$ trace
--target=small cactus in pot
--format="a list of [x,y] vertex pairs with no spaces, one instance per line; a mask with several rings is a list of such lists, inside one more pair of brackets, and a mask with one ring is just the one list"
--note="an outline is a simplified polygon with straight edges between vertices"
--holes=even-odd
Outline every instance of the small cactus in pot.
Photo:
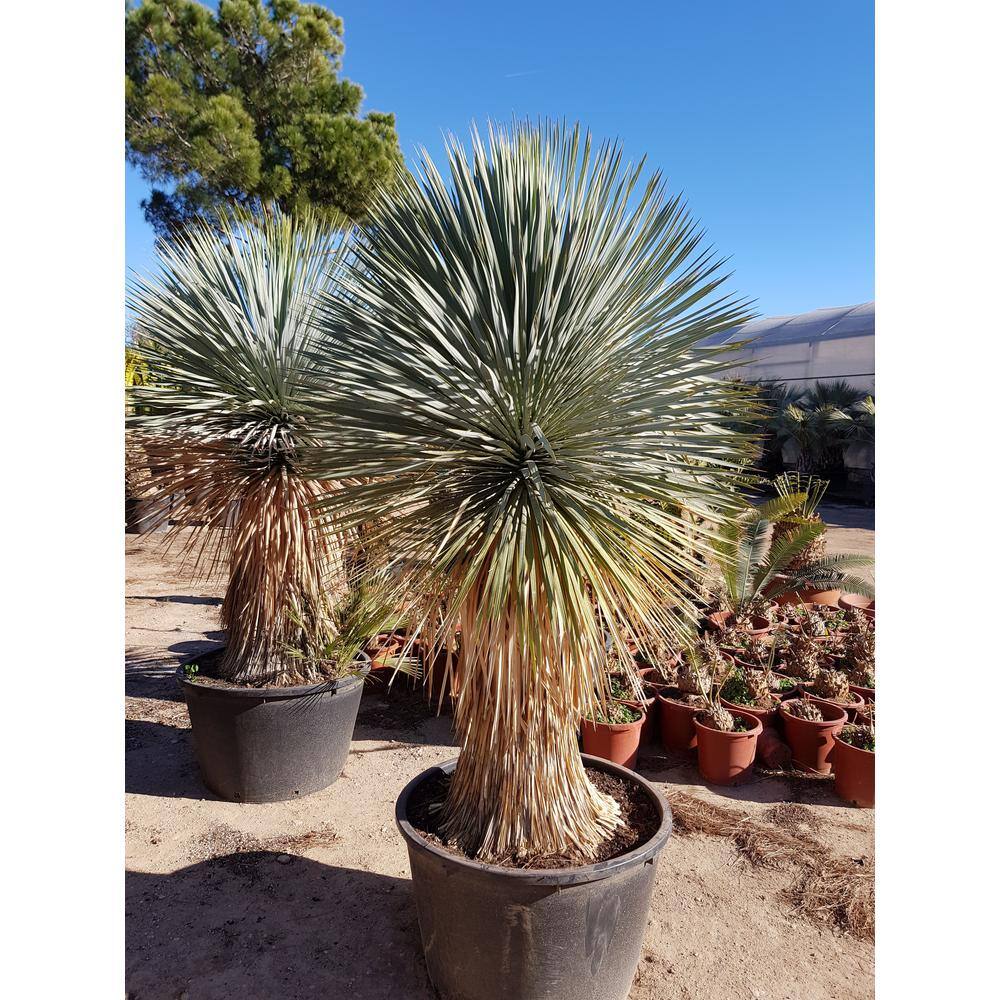
[[850,683],[847,675],[839,670],[820,668],[810,686],[810,691],[814,697],[839,703],[849,703],[854,700],[850,688]]
[[719,704],[711,704],[707,709],[696,716],[697,720],[706,727],[723,732],[735,732],[738,724],[732,713]]
[[783,653],[783,662],[784,672],[788,675],[810,681],[814,679],[821,667],[821,655],[818,646],[810,639],[803,635],[797,635],[790,639]]
[[802,699],[795,699],[789,701],[784,704],[784,708],[788,713],[796,718],[814,722],[823,722],[824,718],[818,706],[812,702]]

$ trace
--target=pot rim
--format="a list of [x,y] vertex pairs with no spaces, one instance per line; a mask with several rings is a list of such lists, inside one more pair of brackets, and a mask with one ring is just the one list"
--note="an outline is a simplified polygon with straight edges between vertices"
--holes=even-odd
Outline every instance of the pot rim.
[[[648,713],[644,710],[640,708],[635,709],[641,713],[640,719],[630,723],[619,724],[605,723],[593,721],[585,718],[581,720],[581,727],[585,725],[589,725],[594,728],[600,727],[615,732],[624,732],[639,727],[645,722]],[[622,702],[632,707],[639,704],[635,703]]]
[[663,695],[661,691],[657,691],[655,696],[658,702],[667,703],[682,709],[692,711],[703,711],[705,706],[692,706],[679,701],[674,698]]
[[806,700],[832,705],[841,708],[845,711],[850,711],[862,707],[866,704],[864,697],[856,692],[851,692],[861,701],[853,700],[849,703],[843,704],[830,698],[822,698],[813,694],[803,685],[801,688],[801,696]]
[[845,747],[851,751],[855,751],[860,754],[865,754],[874,758],[875,754],[875,751],[870,751],[863,748],[857,747],[841,739],[839,733],[833,735],[834,742],[839,745]]
[[746,712],[738,709],[734,710],[730,710],[732,714],[740,716],[746,721],[752,721],[754,724],[754,728],[748,731],[732,732],[727,732],[703,725],[696,717],[693,720],[695,727],[699,730],[716,734],[723,738],[733,740],[744,737],[759,736],[763,729],[763,724],[761,720]]
[[225,683],[199,684],[188,679],[184,671],[185,666],[210,653],[218,652],[225,645],[187,657],[178,665],[175,675],[182,688],[194,690],[201,694],[229,697],[275,700],[282,698],[294,698],[344,689],[353,686],[351,682],[362,683],[371,669],[371,659],[362,649],[353,661],[362,664],[360,669],[346,676],[327,681],[304,685],[282,686],[271,686],[256,688],[231,685]]
[[395,809],[395,820],[397,828],[409,847],[415,847],[445,862],[497,879],[511,879],[524,884],[555,886],[566,886],[598,881],[627,869],[650,862],[665,845],[673,830],[672,812],[666,798],[648,781],[636,772],[605,759],[581,753],[584,764],[639,785],[652,801],[660,816],[660,826],[650,839],[624,855],[590,865],[553,869],[515,869],[477,861],[443,849],[424,838],[408,821],[406,811],[409,799],[418,786],[438,773],[452,774],[458,761],[457,757],[422,771],[409,781],[397,797]]
[[773,703],[770,708],[760,708],[755,706],[741,705],[743,704],[733,702],[720,696],[720,703],[725,707],[731,711],[741,712],[751,714],[754,712],[766,713],[775,712],[780,706],[781,700],[779,694],[771,692],[771,696]]

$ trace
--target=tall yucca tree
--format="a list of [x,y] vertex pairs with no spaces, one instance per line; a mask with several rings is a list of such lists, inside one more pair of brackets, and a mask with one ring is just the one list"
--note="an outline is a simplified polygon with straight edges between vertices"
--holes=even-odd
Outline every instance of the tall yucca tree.
[[293,218],[268,212],[255,216],[241,213],[216,225],[195,224],[173,242],[158,245],[158,265],[153,276],[133,279],[129,300],[147,336],[137,350],[160,378],[155,390],[133,389],[144,405],[129,423],[143,434],[156,476],[161,519],[169,516],[190,530],[174,531],[174,538],[198,564],[227,566],[229,578],[221,613],[229,638],[219,674],[240,684],[283,684],[321,679],[333,666],[306,655],[327,643],[330,611],[343,570],[340,538],[321,529],[313,503],[335,486],[308,479],[300,469],[300,451],[309,434],[298,396],[302,383],[316,371],[308,346],[317,293],[328,287],[331,258],[340,239],[309,214]]
[[322,316],[324,360],[340,393],[315,392],[313,425],[323,442],[313,459],[319,475],[364,480],[329,497],[328,509],[342,527],[389,514],[393,549],[427,603],[427,621],[442,620],[440,637],[461,626],[460,686],[455,713],[462,751],[444,804],[443,833],[471,855],[495,861],[567,850],[587,858],[620,820],[616,803],[589,783],[575,739],[580,718],[607,695],[605,642],[684,640],[696,618],[692,597],[711,547],[709,528],[695,530],[679,511],[710,506],[717,521],[736,508],[733,486],[750,443],[721,422],[750,405],[737,386],[711,377],[728,362],[697,346],[703,338],[747,319],[741,303],[715,294],[724,276],[680,198],[668,197],[658,173],[646,180],[642,165],[626,164],[618,145],[595,146],[576,127],[515,125],[472,134],[468,151],[452,138],[446,150],[450,185],[424,153],[421,177],[403,176],[393,194],[375,199],[369,223],[358,234]]

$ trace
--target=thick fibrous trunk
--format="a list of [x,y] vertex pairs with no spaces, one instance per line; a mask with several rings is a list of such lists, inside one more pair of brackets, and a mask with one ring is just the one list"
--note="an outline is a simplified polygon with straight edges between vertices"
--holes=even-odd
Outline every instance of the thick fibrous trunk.
[[[611,798],[597,791],[587,778],[575,737],[581,716],[590,705],[593,677],[583,642],[557,641],[543,612],[533,615],[508,614],[503,624],[479,623],[474,601],[467,601],[462,614],[461,684],[456,713],[462,748],[446,801],[442,833],[459,847],[483,861],[500,862],[568,851],[589,857],[620,822],[619,808]],[[531,636],[516,622],[533,620]]]
[[305,654],[304,633],[322,633],[323,625],[316,629],[317,620],[328,619],[330,609],[342,596],[343,579],[340,546],[317,530],[310,505],[320,494],[321,488],[278,467],[244,490],[232,514],[228,586],[221,611],[222,623],[229,636],[220,669],[221,676],[240,684],[282,684],[311,682],[324,677],[314,664],[293,655],[296,650]]

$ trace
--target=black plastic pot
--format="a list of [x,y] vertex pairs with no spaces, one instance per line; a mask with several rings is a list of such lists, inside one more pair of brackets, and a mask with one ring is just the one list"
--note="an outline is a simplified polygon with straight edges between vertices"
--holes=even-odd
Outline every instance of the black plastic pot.
[[327,787],[338,779],[347,757],[362,694],[363,678],[370,668],[368,657],[361,653],[359,674],[320,684],[288,687],[254,688],[213,685],[188,681],[182,667],[177,671],[191,722],[196,752],[204,784],[219,797],[232,801],[263,803],[292,799]]
[[654,803],[662,821],[654,836],[634,851],[602,863],[577,868],[517,870],[479,863],[436,847],[421,836],[406,819],[409,797],[425,780],[454,771],[456,760],[423,772],[407,785],[396,802],[396,823],[407,845],[428,974],[442,1000],[623,1000],[628,996],[639,961],[658,857],[673,829],[669,804],[650,783],[632,771],[602,759],[583,754],[586,765],[639,784]]

